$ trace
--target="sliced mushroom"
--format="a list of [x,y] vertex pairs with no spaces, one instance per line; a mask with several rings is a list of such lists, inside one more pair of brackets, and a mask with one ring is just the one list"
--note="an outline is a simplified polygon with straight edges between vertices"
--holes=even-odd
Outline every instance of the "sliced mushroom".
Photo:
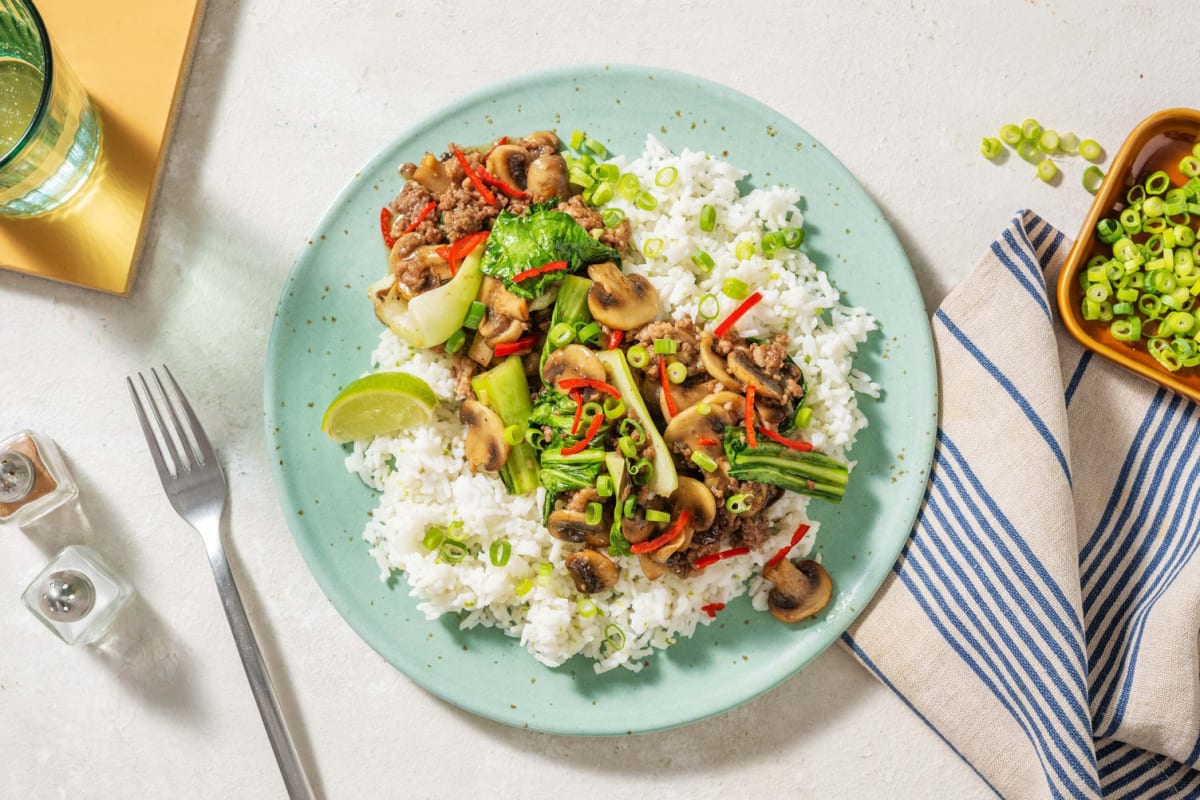
[[511,448],[504,438],[504,426],[500,417],[492,410],[476,400],[466,400],[460,410],[460,419],[468,428],[465,445],[466,459],[473,473],[481,471],[492,472],[498,471],[507,461]]
[[666,427],[663,434],[664,441],[670,446],[679,446],[686,445],[694,450],[713,451],[720,452],[719,445],[699,445],[698,440],[702,438],[711,438],[721,442],[725,428],[733,423],[733,416],[723,406],[714,404],[711,399],[727,393],[719,393],[715,395],[709,395],[705,401],[710,405],[709,414],[701,414],[696,405],[685,409],[672,418]]
[[639,562],[644,574],[648,580],[655,581],[667,572],[666,568],[656,562],[646,554],[638,554]]
[[485,275],[480,292],[481,301],[488,307],[485,318],[480,324],[478,330],[489,347],[494,349],[497,344],[513,342],[521,338],[526,330],[529,315],[527,302],[506,289],[501,281]]
[[397,294],[407,300],[450,281],[453,276],[447,261],[436,253],[438,247],[425,245],[412,248],[401,248],[401,240],[398,240],[389,255],[389,263],[393,274],[396,278],[396,288]]
[[670,496],[669,500],[671,507],[676,515],[685,509],[690,512],[689,526],[695,530],[706,530],[714,524],[717,510],[716,501],[712,493],[701,481],[685,476],[680,476],[677,488]]
[[746,385],[755,387],[756,392],[774,401],[783,401],[785,394],[785,388],[783,383],[770,375],[753,361],[748,351],[739,347],[729,354],[727,361],[729,372],[736,378]]
[[773,616],[785,623],[795,623],[809,618],[821,611],[831,599],[833,587],[830,576],[817,561],[807,560],[794,564],[789,559],[783,559],[775,564],[763,568],[763,577],[775,584],[768,594],[768,607]]
[[590,265],[588,272],[593,281],[588,293],[588,307],[595,320],[613,329],[625,331],[640,327],[654,319],[659,312],[659,298],[657,290],[644,276],[635,274],[624,275],[611,261]]
[[621,526],[623,535],[628,542],[635,544],[648,540],[658,533],[662,524],[648,521],[641,517],[635,516],[633,517],[623,517]]
[[537,151],[539,155],[543,155],[555,153],[559,150],[560,145],[560,141],[555,132],[551,130],[544,130],[542,131],[536,131],[524,137],[520,140],[520,144],[532,151]]
[[[716,382],[711,380],[701,380],[680,384],[668,384],[676,414],[697,404],[707,396],[715,391],[717,387]],[[657,395],[664,420],[670,421],[671,417],[667,406],[665,393],[659,384],[657,391]],[[653,382],[658,386],[658,381]]]
[[546,385],[554,386],[563,380],[576,378],[605,381],[606,373],[603,365],[590,349],[580,344],[570,344],[553,352],[547,359],[542,369],[543,380]]
[[744,419],[745,401],[744,395],[730,391],[720,391],[705,397],[701,402],[707,403],[712,409],[719,409],[727,413],[732,421],[728,424],[739,423]]
[[527,168],[527,191],[532,202],[541,203],[556,199],[565,199],[569,194],[569,187],[567,167],[562,156],[555,154],[539,156]]
[[743,384],[729,373],[726,366],[726,359],[715,351],[715,338],[711,333],[706,332],[701,336],[700,346],[701,362],[710,375],[728,389],[739,390],[743,389]]
[[779,403],[764,399],[760,401],[756,399],[755,409],[762,422],[776,429],[792,415],[791,403]]
[[451,181],[444,164],[431,153],[427,152],[412,172],[411,177],[432,194],[437,195],[442,193],[449,189]]
[[594,525],[588,523],[584,512],[567,509],[560,509],[551,513],[547,520],[547,529],[551,535],[563,541],[575,543],[585,543],[594,547],[606,546],[609,542],[608,530],[611,520],[607,521],[603,520]]
[[527,185],[528,154],[524,148],[511,144],[505,144],[494,148],[487,157],[485,167],[491,175],[510,186],[523,191]]
[[616,583],[619,575],[616,565],[605,555],[595,550],[589,549],[570,554],[565,561],[566,568],[571,575],[578,590],[585,593],[594,594],[610,588]]

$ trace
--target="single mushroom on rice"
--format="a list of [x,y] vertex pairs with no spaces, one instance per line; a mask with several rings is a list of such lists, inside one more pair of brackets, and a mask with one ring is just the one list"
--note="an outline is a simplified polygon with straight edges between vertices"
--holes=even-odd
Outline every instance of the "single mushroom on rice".
[[500,416],[477,400],[466,400],[460,410],[460,420],[468,426],[465,447],[466,460],[473,473],[481,471],[496,472],[504,466],[512,449],[504,437],[504,426]]
[[588,308],[595,320],[615,330],[628,331],[645,325],[659,314],[659,297],[657,291],[647,278],[638,274],[624,275],[611,261],[590,265],[588,273],[593,282],[588,292]]
[[609,589],[617,582],[619,575],[617,566],[604,554],[592,549],[588,549],[568,555],[565,561],[566,567],[579,591],[590,594],[594,594]]
[[768,594],[768,607],[773,616],[785,623],[795,623],[809,618],[821,611],[831,599],[833,586],[830,576],[817,561],[805,560],[796,564],[784,558],[773,564],[769,564],[762,570],[763,577],[775,584]]

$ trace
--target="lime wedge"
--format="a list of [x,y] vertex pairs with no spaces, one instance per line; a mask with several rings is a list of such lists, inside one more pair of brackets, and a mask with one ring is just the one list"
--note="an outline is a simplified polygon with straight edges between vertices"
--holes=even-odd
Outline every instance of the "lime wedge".
[[324,433],[338,443],[368,439],[428,422],[432,417],[437,400],[430,386],[421,379],[403,372],[381,372],[362,377],[347,385],[334,399],[325,412],[321,426]]

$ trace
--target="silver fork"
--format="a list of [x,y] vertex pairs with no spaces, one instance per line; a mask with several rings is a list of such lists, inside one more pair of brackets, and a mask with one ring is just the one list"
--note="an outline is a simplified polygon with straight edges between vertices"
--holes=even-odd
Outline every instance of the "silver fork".
[[[163,368],[174,395],[173,400],[155,370],[150,371],[158,393],[157,397],[141,373],[137,375],[142,391],[141,397],[131,377],[127,381],[135,409],[164,489],[175,511],[199,533],[205,544],[218,589],[242,662],[291,800],[314,798],[313,791],[303,769],[276,697],[274,689],[251,628],[222,544],[220,523],[227,497],[225,476],[207,436],[187,399],[165,364]],[[147,417],[147,406],[154,423]]]

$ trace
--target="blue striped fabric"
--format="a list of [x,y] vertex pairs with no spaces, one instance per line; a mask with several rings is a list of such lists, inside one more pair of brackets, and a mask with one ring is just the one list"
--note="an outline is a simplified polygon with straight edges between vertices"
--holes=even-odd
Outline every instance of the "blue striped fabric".
[[[973,272],[933,316],[934,338],[943,377],[942,412],[930,482],[910,539],[886,584],[864,615],[842,638],[847,648],[968,763],[996,795],[1013,797],[1200,798],[1200,695],[1196,656],[1200,599],[1179,594],[1200,571],[1200,408],[1138,379],[1075,345],[1059,331],[1051,285],[1069,247],[1064,235],[1032,212],[1020,212]],[[1166,664],[1181,665],[1167,672],[1193,688],[1191,694],[1159,694],[1150,676]],[[1182,602],[1187,613],[1179,641],[1162,637],[1163,618]],[[969,693],[972,703],[945,703],[952,692]],[[935,660],[913,669],[913,651]],[[1014,347],[1016,331],[1029,338]]]

